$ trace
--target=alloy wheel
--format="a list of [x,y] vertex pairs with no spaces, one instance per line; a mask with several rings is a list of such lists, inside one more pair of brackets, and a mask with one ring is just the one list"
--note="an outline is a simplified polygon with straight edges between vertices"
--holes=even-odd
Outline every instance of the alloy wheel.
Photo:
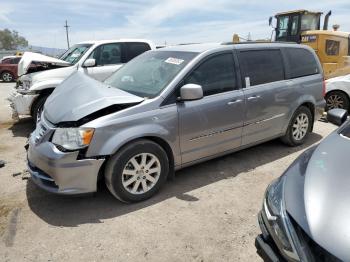
[[3,73],[2,77],[5,82],[11,82],[13,78],[11,74],[6,72],[4,73]]
[[129,193],[134,194],[143,194],[149,191],[155,186],[159,179],[161,172],[161,165],[159,159],[154,155],[150,153],[142,153],[132,157],[127,163],[123,169],[122,178],[122,182],[123,186]]
[[292,134],[294,139],[298,141],[302,140],[304,138],[308,131],[309,125],[309,120],[308,116],[304,113],[302,113],[298,115],[295,120],[292,127]]
[[329,96],[327,100],[327,106],[328,110],[335,108],[344,108],[344,101],[342,97],[336,94],[333,94]]

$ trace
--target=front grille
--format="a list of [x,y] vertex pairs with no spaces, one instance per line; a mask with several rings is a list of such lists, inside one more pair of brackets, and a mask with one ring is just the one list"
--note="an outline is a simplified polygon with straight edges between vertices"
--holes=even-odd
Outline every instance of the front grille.
[[297,233],[299,238],[303,239],[306,243],[311,252],[311,253],[314,257],[315,261],[320,262],[341,262],[341,260],[336,257],[323,248],[319,245],[312,239],[306,233],[296,222],[289,214],[289,217]]

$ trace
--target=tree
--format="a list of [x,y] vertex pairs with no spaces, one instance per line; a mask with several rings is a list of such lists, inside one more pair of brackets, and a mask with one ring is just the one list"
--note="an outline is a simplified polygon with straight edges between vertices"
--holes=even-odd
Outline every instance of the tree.
[[17,31],[13,30],[11,31],[8,29],[3,29],[5,30],[0,30],[0,49],[10,50],[14,50],[19,48],[20,47],[27,47],[28,45],[28,41],[23,37],[19,35]]

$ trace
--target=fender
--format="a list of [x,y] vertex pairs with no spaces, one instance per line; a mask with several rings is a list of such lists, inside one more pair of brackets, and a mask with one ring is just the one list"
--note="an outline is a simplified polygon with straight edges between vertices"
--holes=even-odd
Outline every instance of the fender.
[[[314,109],[315,110],[311,111],[312,114],[314,118],[315,115],[316,103],[317,103],[315,99],[312,95],[302,95],[295,101],[290,105],[291,110],[289,111],[287,116],[285,117],[289,120],[284,122],[286,123],[285,124],[282,130],[283,135],[284,134],[286,133],[291,120],[295,112],[301,105],[306,104],[312,104]],[[313,123],[312,124],[313,126]]]
[[30,89],[31,90],[38,93],[42,93],[40,92],[46,89],[53,89],[57,87],[58,85],[64,81],[64,78],[54,78],[52,79],[48,79],[46,80],[33,83],[33,84]]

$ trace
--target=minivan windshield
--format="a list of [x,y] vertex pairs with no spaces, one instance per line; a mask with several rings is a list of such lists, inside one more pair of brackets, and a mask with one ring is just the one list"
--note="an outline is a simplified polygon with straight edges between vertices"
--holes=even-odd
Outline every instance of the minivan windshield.
[[105,81],[106,84],[141,97],[152,98],[158,95],[170,82],[198,53],[193,52],[173,51],[148,51],[130,61],[107,79]]
[[66,51],[59,59],[66,61],[73,65],[74,64],[80,60],[80,59],[83,55],[92,45],[93,44],[76,44]]

